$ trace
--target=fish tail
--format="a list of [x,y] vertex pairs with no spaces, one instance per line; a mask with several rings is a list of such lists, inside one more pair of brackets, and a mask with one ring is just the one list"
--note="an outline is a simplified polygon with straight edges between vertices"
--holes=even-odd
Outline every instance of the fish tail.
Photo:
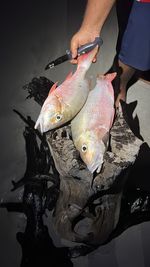
[[98,49],[98,47],[96,47],[91,51],[78,57],[78,69],[81,68],[85,68],[83,69],[88,70],[93,60],[97,53]]

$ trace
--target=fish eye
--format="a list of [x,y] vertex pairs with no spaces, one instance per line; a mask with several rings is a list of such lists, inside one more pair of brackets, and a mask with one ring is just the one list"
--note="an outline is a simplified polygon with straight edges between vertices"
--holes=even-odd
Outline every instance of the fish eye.
[[82,152],[86,152],[87,151],[87,147],[84,143],[84,145],[82,145]]
[[57,121],[60,121],[62,117],[62,115],[58,114],[56,116]]

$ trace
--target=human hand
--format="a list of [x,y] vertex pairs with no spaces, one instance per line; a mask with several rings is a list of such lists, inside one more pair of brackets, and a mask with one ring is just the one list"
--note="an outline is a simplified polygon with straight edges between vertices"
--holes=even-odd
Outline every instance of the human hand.
[[[99,33],[98,32],[90,31],[86,30],[81,28],[72,38],[71,40],[71,44],[70,49],[72,53],[72,58],[73,58],[70,62],[73,64],[77,64],[78,60],[78,58],[77,49],[81,46],[94,41],[96,37],[99,37]],[[96,62],[97,58],[97,54],[98,54],[99,48],[97,48],[97,53],[96,55],[93,60],[93,63]]]

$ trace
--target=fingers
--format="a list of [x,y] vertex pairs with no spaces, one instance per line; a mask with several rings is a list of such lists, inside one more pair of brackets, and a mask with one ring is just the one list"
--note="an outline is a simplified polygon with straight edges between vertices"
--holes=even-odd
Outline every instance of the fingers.
[[78,57],[77,50],[80,45],[79,44],[78,38],[77,40],[76,36],[73,36],[72,40],[71,41],[70,49],[72,53],[72,61],[71,59],[70,63],[75,64],[77,64],[77,55]]
[[[78,62],[78,53],[77,51],[80,46],[92,41],[96,39],[94,38],[98,36],[98,34],[91,34],[90,32],[86,32],[86,31],[81,30],[79,31],[72,37],[70,45],[70,49],[72,54],[72,61],[71,59],[70,63],[75,64],[79,63]],[[93,62],[94,64],[97,60],[97,56],[99,49],[97,49],[97,53],[93,60]]]
[[94,57],[92,62],[95,63],[97,61],[97,57]]
[[69,62],[72,64],[77,64],[78,63],[77,59],[73,59]]
[[77,56],[77,50],[79,46],[79,42],[78,39],[77,40],[75,36],[74,36],[71,41],[71,45],[70,48],[72,53],[72,57],[74,60]]
[[96,63],[97,59],[97,56],[99,52],[99,47],[97,45],[98,50],[97,48],[97,52],[95,56],[96,57],[94,57],[92,62],[95,63]]
[[[77,64],[78,63],[78,58],[74,58],[74,59],[70,60],[70,62],[71,64]],[[97,60],[97,54],[98,54],[98,51],[94,58],[93,58],[93,61],[91,62],[96,63]],[[99,51],[99,50],[98,50]]]

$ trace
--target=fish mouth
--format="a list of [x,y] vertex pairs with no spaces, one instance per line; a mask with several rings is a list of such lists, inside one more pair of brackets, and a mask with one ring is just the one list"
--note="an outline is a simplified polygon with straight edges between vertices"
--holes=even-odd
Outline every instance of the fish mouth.
[[38,129],[40,126],[40,131],[41,129],[41,116],[40,114],[35,124],[34,129]]
[[44,133],[49,131],[51,127],[48,126],[47,128],[45,124],[44,123],[43,118],[40,114],[39,117],[40,118],[38,118],[36,123],[34,127],[36,129],[38,129],[39,128],[41,133],[43,134]]
[[94,173],[95,170],[98,174],[100,172],[103,164],[103,159],[102,158],[98,156],[92,163],[93,164],[87,164],[87,166],[88,170],[92,173]]
[[102,165],[103,164],[94,163],[96,164],[89,165],[87,166],[89,171],[92,173],[95,173],[93,172],[97,170],[97,173],[99,173],[101,169]]

